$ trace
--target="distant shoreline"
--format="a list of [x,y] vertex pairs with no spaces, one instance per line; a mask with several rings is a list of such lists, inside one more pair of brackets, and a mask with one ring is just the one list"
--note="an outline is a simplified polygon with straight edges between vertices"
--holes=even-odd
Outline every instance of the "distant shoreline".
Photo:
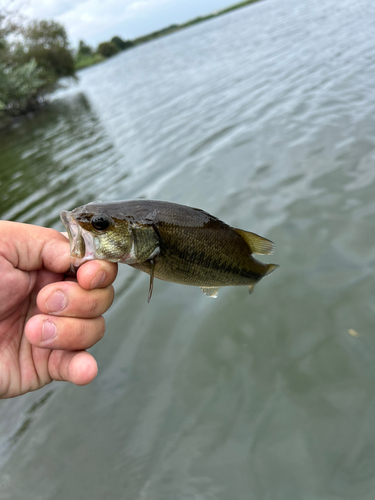
[[205,16],[201,16],[188,21],[182,24],[174,24],[162,29],[143,36],[137,38],[132,41],[134,46],[150,41],[186,28],[193,25],[215,18],[230,12],[262,0],[246,0],[228,7],[209,14]]
[[[182,24],[173,24],[167,27],[149,34],[138,37],[132,40],[127,40],[128,47],[121,51],[128,50],[137,46],[162,37],[171,34],[189,27],[206,21],[215,18],[257,2],[262,0],[246,0],[209,14],[205,16],[200,16],[190,20]],[[76,66],[76,72],[80,70],[107,60],[107,58],[98,57],[98,54],[94,54],[88,57],[82,66]]]

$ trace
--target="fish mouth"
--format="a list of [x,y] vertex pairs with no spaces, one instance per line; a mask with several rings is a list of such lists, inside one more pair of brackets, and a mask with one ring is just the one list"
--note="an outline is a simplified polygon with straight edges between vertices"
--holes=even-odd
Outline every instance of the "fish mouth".
[[67,231],[70,244],[70,254],[73,260],[72,264],[74,268],[77,268],[85,262],[95,258],[95,245],[93,235],[81,228],[70,211],[62,210],[60,213],[60,217]]

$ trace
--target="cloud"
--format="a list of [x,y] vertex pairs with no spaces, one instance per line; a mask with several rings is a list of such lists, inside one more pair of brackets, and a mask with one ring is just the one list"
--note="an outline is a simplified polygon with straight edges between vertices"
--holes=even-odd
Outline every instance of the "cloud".
[[138,0],[130,3],[128,7],[128,11],[142,11],[147,10],[147,11],[159,6],[162,4],[166,3],[170,0]]
[[162,5],[176,0],[124,0],[122,1],[116,0],[13,0],[12,4],[12,8],[18,10],[27,17],[37,19],[53,19],[64,24],[72,41],[75,45],[81,37],[90,41],[100,39],[100,34],[108,32],[112,28],[132,19],[144,17]]
[[55,18],[63,13],[72,9],[80,0],[75,1],[73,0],[61,0],[57,1],[53,0],[9,0],[9,4],[12,9],[17,10],[27,17],[34,19],[38,19],[42,18],[47,19]]

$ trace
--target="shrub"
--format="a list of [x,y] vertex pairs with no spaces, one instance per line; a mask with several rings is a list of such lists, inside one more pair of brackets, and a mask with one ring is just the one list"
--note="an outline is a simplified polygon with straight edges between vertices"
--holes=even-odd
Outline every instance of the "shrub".
[[14,67],[8,67],[5,63],[0,63],[0,114],[5,114],[16,115],[33,109],[38,102],[38,89],[44,83],[41,77],[42,71],[37,65],[34,59],[22,65]]
[[97,52],[106,58],[108,58],[118,53],[119,49],[113,43],[109,42],[102,42],[104,43],[100,43],[98,47]]

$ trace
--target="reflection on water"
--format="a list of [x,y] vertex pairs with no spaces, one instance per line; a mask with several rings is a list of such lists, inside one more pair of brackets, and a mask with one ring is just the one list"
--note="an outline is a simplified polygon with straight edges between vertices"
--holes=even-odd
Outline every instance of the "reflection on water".
[[1,183],[0,208],[3,218],[49,226],[54,225],[59,219],[59,208],[65,204],[70,205],[72,199],[83,202],[95,196],[103,181],[98,179],[108,177],[115,181],[125,178],[128,174],[119,168],[119,157],[98,118],[90,108],[90,104],[84,94],[79,92],[67,99],[58,100],[34,118],[23,121],[14,131],[5,133],[0,137],[1,161],[3,167],[1,173]]
[[52,385],[40,392],[0,404],[0,491],[5,499],[168,499],[335,500],[341,499],[372,500],[374,489],[375,347],[374,332],[375,201],[375,43],[372,35],[375,6],[368,0],[356,2],[268,0],[122,54],[105,63],[81,72],[81,83],[57,94],[49,109],[0,136],[0,209],[3,217],[62,228],[57,216],[61,208],[70,209],[88,201],[142,197],[168,200],[203,208],[234,226],[254,231],[275,241],[278,270],[260,283],[251,298],[242,287],[221,290],[216,302],[204,297],[199,289],[156,281],[152,302],[147,306],[148,276],[120,265],[115,304],[107,316],[107,335],[94,350],[101,373],[89,388]]

